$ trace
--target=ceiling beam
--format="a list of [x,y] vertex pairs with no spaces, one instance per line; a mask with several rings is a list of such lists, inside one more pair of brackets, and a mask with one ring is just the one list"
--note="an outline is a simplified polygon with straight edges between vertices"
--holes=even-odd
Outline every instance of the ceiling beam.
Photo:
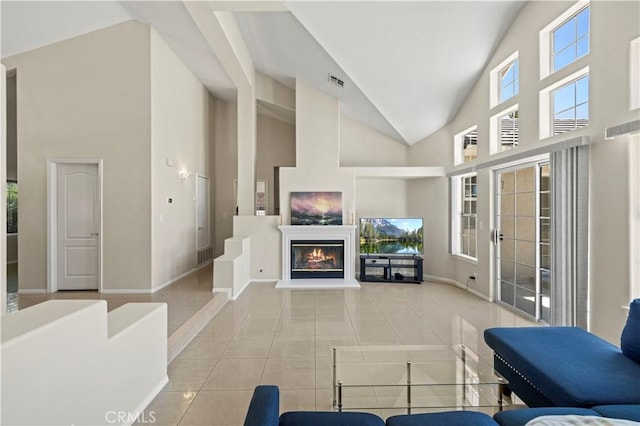
[[194,22],[218,59],[229,77],[237,89],[253,88],[255,81],[255,66],[232,12],[226,11],[214,11],[207,2],[183,1],[185,8],[191,16]]

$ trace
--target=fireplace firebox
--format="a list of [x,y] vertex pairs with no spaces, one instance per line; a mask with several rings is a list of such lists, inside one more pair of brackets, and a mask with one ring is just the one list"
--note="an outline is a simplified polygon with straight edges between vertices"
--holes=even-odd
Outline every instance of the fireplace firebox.
[[326,278],[344,278],[344,240],[291,240],[291,279]]

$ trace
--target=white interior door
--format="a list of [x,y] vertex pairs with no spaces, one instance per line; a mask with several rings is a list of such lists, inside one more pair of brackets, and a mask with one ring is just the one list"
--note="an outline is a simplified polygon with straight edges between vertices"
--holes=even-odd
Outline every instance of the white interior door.
[[200,250],[210,246],[209,214],[209,193],[210,187],[209,182],[209,178],[203,176],[197,175],[196,182],[196,211],[197,233],[196,237],[197,243],[197,249]]
[[99,254],[99,223],[100,202],[98,164],[58,164],[57,169],[56,192],[57,234],[57,290],[98,290]]

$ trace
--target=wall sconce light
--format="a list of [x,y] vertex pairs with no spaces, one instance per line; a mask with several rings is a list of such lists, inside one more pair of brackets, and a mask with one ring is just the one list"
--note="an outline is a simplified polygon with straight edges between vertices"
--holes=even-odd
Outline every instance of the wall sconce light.
[[178,173],[179,178],[183,181],[186,181],[191,174],[193,172],[186,170],[182,169],[184,170],[180,170]]

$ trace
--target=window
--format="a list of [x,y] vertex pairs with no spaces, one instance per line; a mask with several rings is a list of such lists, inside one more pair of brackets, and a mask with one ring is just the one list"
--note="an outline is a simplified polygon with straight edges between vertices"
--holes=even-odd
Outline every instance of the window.
[[500,71],[500,103],[518,94],[519,86],[519,62],[517,58],[509,64]]
[[477,175],[473,174],[452,178],[452,186],[454,193],[452,200],[454,204],[452,207],[453,216],[452,241],[452,253],[476,259],[477,257],[477,182]]
[[462,132],[455,136],[454,140],[455,152],[454,159],[456,164],[460,164],[466,162],[475,160],[477,157],[477,126],[475,126]]
[[466,255],[473,258],[477,257],[476,251],[477,245],[476,240],[477,204],[477,175],[461,177],[462,195],[461,230],[461,237],[460,254]]
[[557,71],[589,53],[589,20],[590,8],[587,6],[559,26],[553,30],[551,40],[553,45],[552,49],[552,53],[553,72]]
[[519,110],[517,104],[512,107],[493,116],[490,121],[491,133],[491,154],[507,151],[518,146],[519,134]]
[[556,135],[587,126],[589,123],[589,76],[585,75],[556,89],[551,92],[553,112],[552,127],[552,134]]
[[7,181],[7,198],[6,202],[7,206],[7,234],[14,234],[18,232],[18,193],[17,182],[13,181]]
[[499,104],[515,96],[519,93],[519,54],[517,50],[490,71],[490,108],[493,108]]

